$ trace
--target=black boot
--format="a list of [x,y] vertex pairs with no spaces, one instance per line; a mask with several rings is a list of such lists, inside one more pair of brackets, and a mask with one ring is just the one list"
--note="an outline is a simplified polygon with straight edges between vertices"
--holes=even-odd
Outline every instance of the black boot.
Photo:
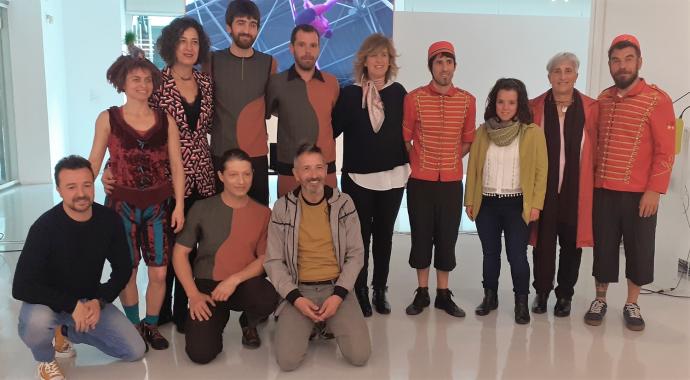
[[571,299],[565,298],[558,298],[555,306],[554,307],[554,315],[557,317],[566,317],[570,315],[571,309]]
[[380,287],[382,288],[373,287],[372,302],[375,310],[380,314],[390,314],[391,309],[386,297],[387,287]]
[[365,317],[370,317],[372,314],[372,307],[369,298],[368,287],[364,287],[355,289],[356,296],[364,316]]
[[475,314],[482,316],[489,314],[491,310],[497,309],[498,305],[497,293],[496,290],[490,289],[484,289],[484,297],[482,302],[475,310]]
[[465,317],[465,312],[458,306],[452,301],[451,297],[454,294],[448,289],[437,289],[437,293],[434,304],[435,308],[443,310],[450,315],[456,317]]
[[515,322],[518,324],[526,324],[530,322],[530,317],[528,303],[528,295],[524,294],[525,295],[515,295]]
[[532,312],[536,313],[537,314],[542,314],[546,312],[547,311],[548,293],[537,293],[532,305]]
[[428,287],[418,287],[415,292],[416,292],[415,296],[412,303],[406,308],[406,314],[411,315],[416,315],[421,313],[424,309],[430,305],[430,298],[428,290]]

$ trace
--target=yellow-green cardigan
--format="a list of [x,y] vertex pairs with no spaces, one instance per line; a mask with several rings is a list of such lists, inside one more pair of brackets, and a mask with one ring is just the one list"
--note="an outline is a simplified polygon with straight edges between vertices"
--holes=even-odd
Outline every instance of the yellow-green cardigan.
[[[542,128],[535,124],[523,124],[519,136],[520,182],[523,194],[523,219],[529,225],[531,208],[542,210],[546,191],[548,162],[545,136]],[[476,131],[475,139],[471,146],[466,178],[464,206],[472,206],[472,221],[478,215],[481,205],[483,189],[483,172],[486,155],[490,142],[484,123]]]

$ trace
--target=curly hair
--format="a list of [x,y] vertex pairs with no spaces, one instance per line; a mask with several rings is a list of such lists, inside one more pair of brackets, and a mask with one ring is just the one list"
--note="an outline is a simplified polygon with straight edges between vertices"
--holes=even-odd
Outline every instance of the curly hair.
[[518,95],[518,108],[515,117],[518,121],[524,124],[531,124],[533,121],[533,116],[529,106],[529,100],[524,83],[517,79],[511,78],[499,78],[491,90],[487,98],[484,116],[485,122],[493,118],[497,118],[496,107],[498,91],[502,90],[515,91]]
[[158,88],[161,84],[161,74],[157,67],[151,62],[148,59],[135,57],[128,55],[122,55],[116,59],[114,63],[108,68],[106,75],[107,81],[120,93],[124,92],[124,86],[126,82],[127,75],[132,71],[136,69],[141,69],[145,71],[150,71],[154,89]]
[[360,81],[363,75],[367,75],[367,69],[364,64],[365,64],[367,57],[384,49],[388,52],[390,65],[386,73],[386,81],[396,77],[399,68],[396,63],[397,53],[392,41],[384,35],[377,33],[370,35],[364,40],[357,53],[353,65],[353,73],[355,82]]
[[159,37],[156,42],[156,48],[160,55],[168,66],[172,66],[176,61],[176,51],[180,38],[187,29],[194,28],[198,34],[199,46],[199,53],[195,64],[201,64],[206,61],[210,48],[210,41],[202,26],[194,19],[190,17],[181,17],[173,20],[170,24],[163,28]]
[[225,21],[228,26],[231,26],[235,18],[241,17],[245,17],[256,20],[258,25],[256,26],[260,27],[260,11],[257,5],[253,1],[247,0],[234,0],[229,3],[225,15]]

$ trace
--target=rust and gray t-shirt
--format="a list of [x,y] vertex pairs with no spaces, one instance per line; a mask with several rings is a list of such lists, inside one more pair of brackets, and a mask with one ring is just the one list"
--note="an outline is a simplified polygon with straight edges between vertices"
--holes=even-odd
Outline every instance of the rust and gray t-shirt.
[[277,65],[272,56],[257,51],[250,57],[238,57],[232,54],[229,49],[211,52],[210,67],[214,85],[214,102],[215,112],[211,135],[211,151],[213,156],[220,157],[227,149],[240,148],[253,157],[265,156],[268,152],[268,139],[265,120],[265,93],[270,76],[275,73]]
[[231,208],[224,203],[221,194],[195,202],[188,213],[183,230],[176,238],[176,242],[191,249],[198,243],[197,255],[192,266],[194,278],[222,281],[233,274],[242,270],[257,258],[266,254],[266,248],[267,230],[271,212],[269,208],[250,199],[247,205],[241,208]]
[[293,157],[299,146],[305,143],[315,144],[321,148],[325,159],[329,166],[329,173],[334,172],[336,155],[331,119],[331,114],[339,94],[339,86],[336,78],[332,75],[316,70],[312,79],[306,82],[300,77],[294,66],[287,70],[271,77],[266,94],[267,110],[269,114],[273,114],[278,117],[277,140],[277,152],[276,169],[279,174],[292,176]]

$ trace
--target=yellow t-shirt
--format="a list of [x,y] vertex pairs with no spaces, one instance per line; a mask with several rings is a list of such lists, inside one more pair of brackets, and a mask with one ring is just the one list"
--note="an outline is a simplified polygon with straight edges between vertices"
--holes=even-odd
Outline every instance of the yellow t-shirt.
[[327,205],[325,199],[316,205],[310,205],[300,195],[301,217],[299,229],[298,252],[298,270],[300,282],[313,282],[331,280],[338,278],[340,273],[339,266],[335,255],[328,212]]

